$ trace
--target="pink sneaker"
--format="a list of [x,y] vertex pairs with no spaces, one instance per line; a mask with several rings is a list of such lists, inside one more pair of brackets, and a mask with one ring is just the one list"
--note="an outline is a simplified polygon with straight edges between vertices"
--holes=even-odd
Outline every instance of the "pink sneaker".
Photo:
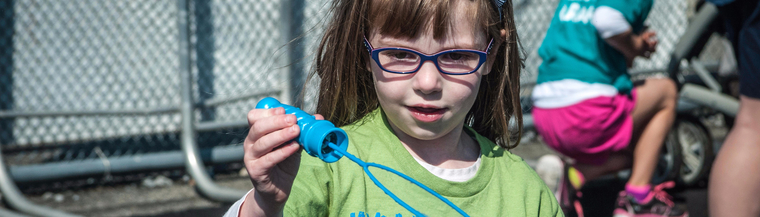
[[671,181],[660,184],[654,187],[646,199],[650,202],[643,204],[639,204],[636,199],[626,193],[626,191],[621,191],[617,200],[617,207],[614,211],[614,217],[688,217],[688,212],[680,209],[676,207],[669,194],[664,191],[665,188],[670,188],[674,187],[675,183]]

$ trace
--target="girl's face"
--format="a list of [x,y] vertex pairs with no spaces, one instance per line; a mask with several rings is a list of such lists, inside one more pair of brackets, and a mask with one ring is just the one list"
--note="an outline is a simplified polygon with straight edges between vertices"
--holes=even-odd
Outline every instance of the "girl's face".
[[[475,101],[482,76],[488,73],[491,67],[491,61],[487,61],[474,73],[462,75],[449,75],[441,73],[432,61],[423,62],[418,72],[410,74],[396,74],[383,71],[373,59],[370,64],[380,105],[382,106],[394,131],[398,135],[405,134],[419,140],[434,140],[449,134],[455,129],[462,129],[465,117]],[[398,47],[412,49],[428,55],[451,49],[468,49],[485,51],[489,41],[483,31],[475,28],[474,19],[470,18],[460,9],[456,9],[452,13],[454,21],[449,33],[444,38],[437,40],[433,38],[432,27],[426,30],[417,38],[398,38],[381,34],[373,30],[368,39],[370,43],[375,49],[387,47]],[[460,1],[460,4],[475,4],[469,1]]]

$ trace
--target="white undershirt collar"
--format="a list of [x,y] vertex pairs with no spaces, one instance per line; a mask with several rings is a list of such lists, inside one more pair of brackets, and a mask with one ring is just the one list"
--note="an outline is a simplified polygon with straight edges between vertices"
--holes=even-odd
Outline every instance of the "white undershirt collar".
[[470,166],[465,168],[455,169],[447,169],[438,167],[427,163],[422,160],[415,157],[414,159],[422,166],[437,177],[450,181],[457,182],[464,182],[474,177],[476,174],[481,163],[481,158],[479,153],[478,158],[474,164]]

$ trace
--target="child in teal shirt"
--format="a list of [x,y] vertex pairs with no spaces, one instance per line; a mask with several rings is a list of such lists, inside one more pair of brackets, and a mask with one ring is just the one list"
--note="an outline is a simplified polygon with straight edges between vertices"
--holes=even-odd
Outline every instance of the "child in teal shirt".
[[532,98],[534,102],[533,116],[537,130],[549,146],[573,160],[574,164],[565,168],[565,181],[556,194],[565,212],[573,212],[578,205],[577,201],[578,191],[585,181],[632,166],[632,174],[616,205],[615,216],[682,216],[689,215],[674,206],[662,189],[673,183],[668,183],[652,187],[650,183],[662,144],[674,120],[677,95],[674,82],[668,79],[649,78],[641,85],[634,87],[627,71],[636,56],[648,57],[655,49],[656,41],[654,32],[646,30],[644,22],[653,4],[653,0],[561,0],[542,44],[538,52],[543,61],[539,68],[537,83],[533,90]]

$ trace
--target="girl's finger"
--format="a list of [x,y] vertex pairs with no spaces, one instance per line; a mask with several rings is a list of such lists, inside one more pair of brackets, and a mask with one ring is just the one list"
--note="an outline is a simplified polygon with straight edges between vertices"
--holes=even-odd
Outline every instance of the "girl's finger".
[[295,115],[285,115],[282,114],[270,116],[256,120],[250,128],[245,140],[243,144],[247,145],[255,143],[260,138],[265,135],[284,128],[289,127],[297,123]]
[[267,170],[282,162],[289,157],[296,153],[300,150],[300,146],[297,142],[293,141],[274,150],[274,151],[270,152],[256,160],[256,164],[258,168],[265,169]]
[[289,141],[293,140],[297,138],[300,132],[300,128],[295,124],[290,126],[267,134],[263,136],[254,142],[248,147],[247,146],[246,154],[250,154],[251,159],[256,159],[271,152]]
[[284,108],[279,107],[281,108],[265,109],[253,109],[248,112],[247,117],[249,127],[253,125],[256,121],[261,119],[264,118],[276,115],[284,114],[285,112]]
[[322,115],[318,114],[314,114],[315,119],[318,120],[324,120],[324,117]]

